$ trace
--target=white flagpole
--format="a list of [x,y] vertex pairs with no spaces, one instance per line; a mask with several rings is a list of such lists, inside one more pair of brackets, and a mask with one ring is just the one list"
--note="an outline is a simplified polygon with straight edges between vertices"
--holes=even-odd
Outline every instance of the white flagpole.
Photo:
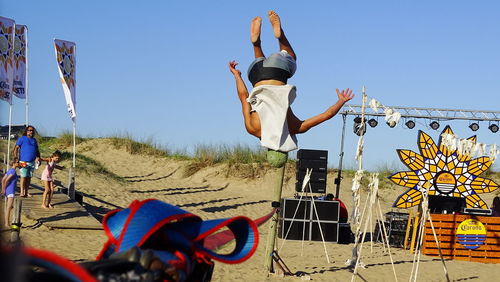
[[76,166],[76,121],[73,120],[73,168],[77,167]]
[[9,121],[8,138],[7,155],[7,164],[6,171],[9,167],[10,161],[10,148],[11,134],[12,116],[12,104],[9,104]]
[[26,64],[26,73],[25,92],[25,105],[26,123],[25,121],[26,128],[29,124],[29,117],[28,112],[29,114],[28,99],[29,95],[28,94],[28,90],[29,81],[28,79],[29,75],[28,52],[28,28],[29,27],[25,26],[26,50],[25,52]]

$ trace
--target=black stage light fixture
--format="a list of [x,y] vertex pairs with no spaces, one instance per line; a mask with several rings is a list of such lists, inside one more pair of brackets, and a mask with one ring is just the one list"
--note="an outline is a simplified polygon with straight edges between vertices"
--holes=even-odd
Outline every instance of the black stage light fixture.
[[496,124],[492,124],[487,128],[490,129],[491,132],[494,133],[498,132],[499,128],[500,127]]
[[405,124],[409,129],[413,129],[415,126],[415,122],[412,120],[408,120]]
[[477,123],[473,123],[469,125],[469,128],[473,131],[477,131],[479,128],[479,124]]
[[436,121],[434,121],[429,124],[429,125],[433,130],[437,130],[440,126],[440,124]]
[[359,117],[354,118],[353,130],[356,135],[360,136],[365,134],[366,130],[366,120],[362,125],[361,121],[362,121],[361,117],[357,116]]
[[377,120],[372,118],[373,119],[368,120],[368,124],[373,128],[377,126],[378,125],[378,121]]
[[395,127],[397,123],[394,121],[390,121],[392,122],[386,122],[386,123],[390,128],[394,128]]

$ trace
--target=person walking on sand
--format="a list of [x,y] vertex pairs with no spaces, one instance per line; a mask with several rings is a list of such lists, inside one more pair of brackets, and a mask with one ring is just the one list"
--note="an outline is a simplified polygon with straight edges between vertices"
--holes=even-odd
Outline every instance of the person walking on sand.
[[10,216],[13,205],[15,195],[15,191],[17,184],[18,176],[15,169],[19,167],[19,163],[18,158],[13,158],[10,163],[10,168],[3,177],[1,181],[2,192],[1,194],[6,196],[4,225],[6,228],[10,228]]
[[40,154],[37,141],[34,137],[36,133],[36,129],[30,125],[26,127],[25,131],[21,137],[17,141],[13,151],[13,156],[19,159],[20,173],[21,178],[20,181],[20,197],[31,197],[28,190],[35,167],[35,163],[39,161]]
[[252,20],[250,30],[250,37],[253,48],[255,59],[248,68],[248,78],[254,87],[249,94],[240,72],[236,67],[238,63],[234,60],[229,62],[229,68],[235,79],[237,92],[242,106],[245,127],[248,133],[260,139],[261,145],[272,150],[287,152],[297,149],[296,134],[304,133],[313,127],[335,116],[345,103],[353,98],[354,94],[349,88],[341,91],[337,90],[338,101],[320,114],[305,120],[297,118],[290,107],[296,96],[296,87],[287,83],[288,79],[292,77],[296,70],[296,63],[297,57],[283,31],[280,18],[274,11],[269,11],[268,16],[272,26],[274,35],[278,40],[280,52],[265,57],[261,45],[260,35],[262,18],[256,17]]
[[54,190],[54,185],[52,175],[54,168],[61,169],[65,167],[57,165],[61,158],[61,152],[57,150],[48,158],[40,158],[40,161],[44,161],[48,163],[47,164],[43,171],[41,175],[41,180],[43,181],[45,189],[43,193],[41,208],[53,208],[51,203],[52,197]]

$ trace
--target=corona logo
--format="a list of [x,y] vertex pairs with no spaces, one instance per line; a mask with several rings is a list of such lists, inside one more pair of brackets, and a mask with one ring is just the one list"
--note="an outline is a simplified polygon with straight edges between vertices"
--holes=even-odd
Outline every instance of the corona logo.
[[459,243],[463,245],[465,248],[473,250],[478,248],[483,245],[486,239],[486,229],[483,224],[479,221],[474,219],[468,219],[462,222],[461,222],[456,231],[457,238]]

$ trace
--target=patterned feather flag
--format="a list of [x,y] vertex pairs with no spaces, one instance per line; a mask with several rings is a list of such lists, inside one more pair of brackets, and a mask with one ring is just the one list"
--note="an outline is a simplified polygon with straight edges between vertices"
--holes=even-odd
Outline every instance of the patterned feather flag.
[[15,33],[13,55],[13,66],[14,70],[13,81],[13,94],[17,97],[21,99],[26,99],[26,95],[27,71],[27,27],[24,25],[15,24]]
[[76,44],[72,42],[56,39],[54,41],[55,46],[56,58],[58,66],[61,81],[63,88],[66,101],[67,105],[67,109],[72,120],[74,121],[76,117],[76,108],[75,110],[76,102]]
[[13,74],[13,57],[15,25],[15,21],[11,19],[0,17],[0,99],[4,100],[12,104],[12,96]]

